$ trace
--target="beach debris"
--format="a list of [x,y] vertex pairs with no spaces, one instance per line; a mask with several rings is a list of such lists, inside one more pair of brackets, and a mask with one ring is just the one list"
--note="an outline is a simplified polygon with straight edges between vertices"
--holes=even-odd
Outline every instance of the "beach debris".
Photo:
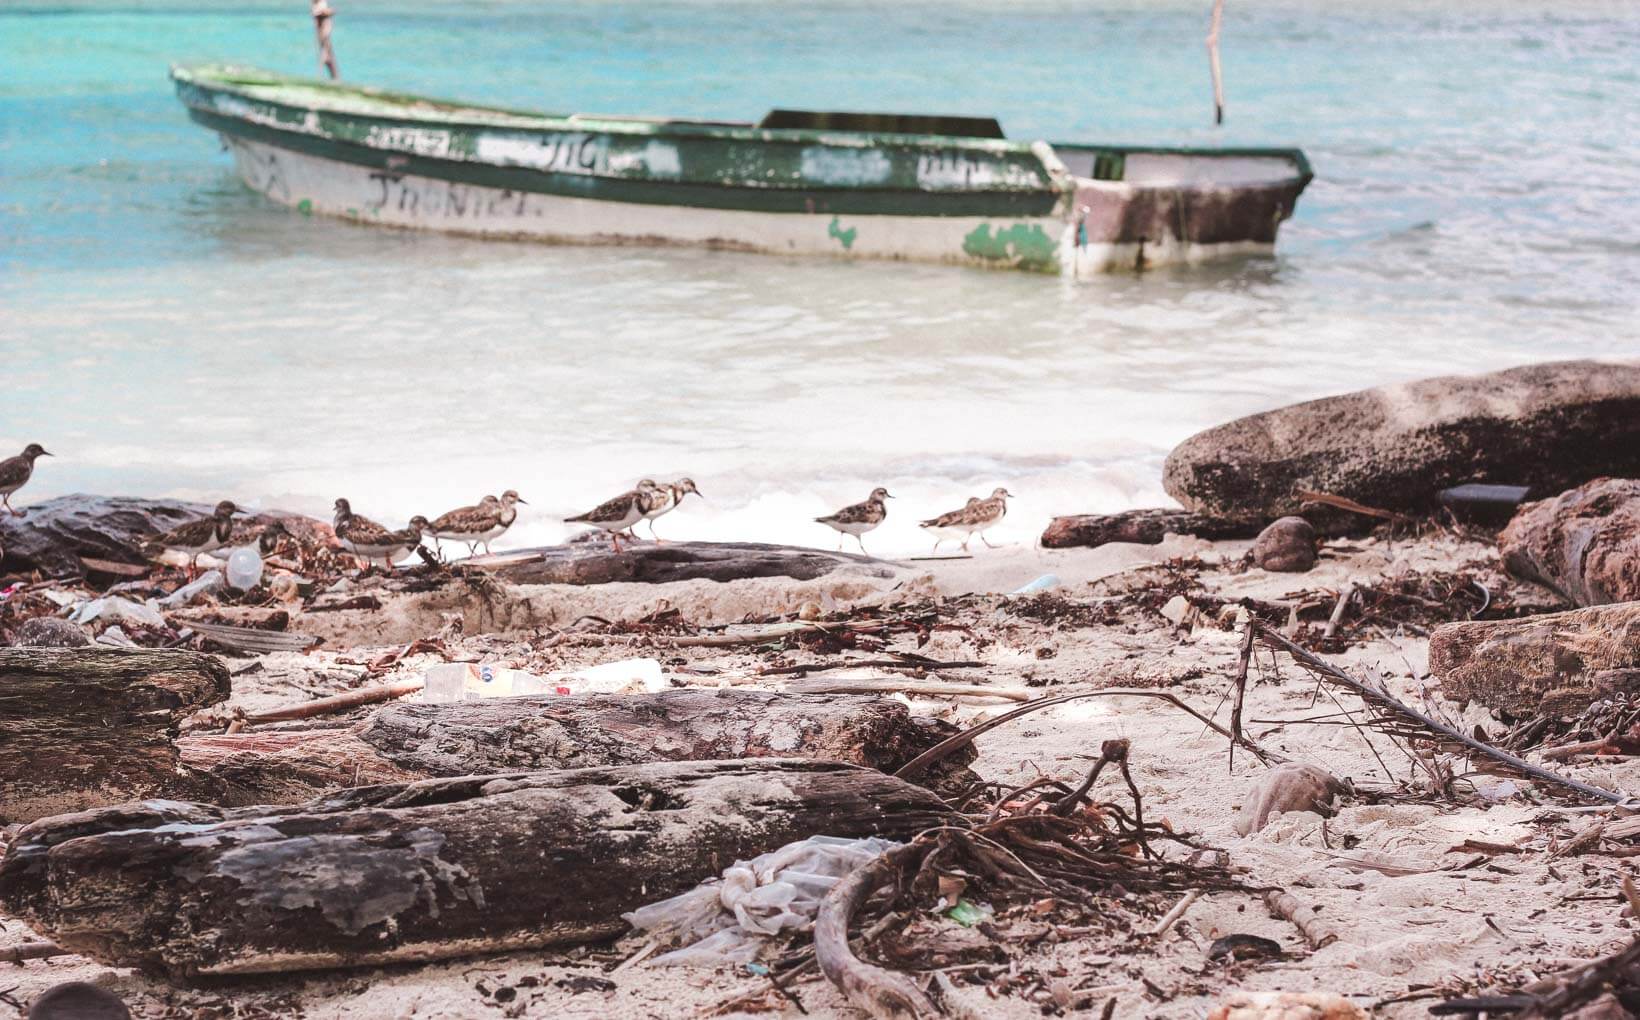
[[1209,540],[1254,538],[1265,523],[1258,518],[1214,517],[1183,510],[1158,508],[1132,510],[1111,514],[1055,516],[1039,538],[1043,548],[1096,547],[1112,543],[1158,545],[1169,535],[1185,535]]
[[91,644],[91,638],[81,627],[65,619],[49,616],[37,616],[24,621],[19,627],[12,643],[17,647],[77,647]]
[[1285,955],[1281,944],[1269,938],[1243,933],[1231,933],[1215,939],[1210,945],[1205,955],[1208,960],[1218,962],[1237,962],[1280,958]]
[[857,554],[759,543],[671,542],[661,544],[628,542],[617,552],[602,543],[582,543],[509,552],[493,567],[481,560],[476,565],[492,569],[496,577],[517,584],[556,584],[591,585],[618,582],[662,583],[699,579],[723,582],[750,578],[781,577],[808,580],[846,569],[878,577],[893,576],[894,570],[887,563]]
[[194,798],[224,807],[300,803],[338,790],[388,783],[406,783],[428,778],[427,773],[391,763],[358,738],[352,728],[325,727],[308,729],[240,729],[225,733],[192,732],[175,740],[180,762],[196,777]]
[[1261,830],[1276,816],[1288,812],[1310,812],[1329,819],[1336,813],[1335,801],[1350,792],[1350,786],[1317,766],[1289,761],[1270,768],[1259,776],[1241,804],[1235,825],[1236,830],[1242,837]]
[[814,922],[822,897],[841,880],[876,856],[903,844],[879,838],[845,839],[821,835],[797,841],[748,861],[738,862],[692,890],[622,915],[635,930],[665,942],[678,943],[681,947],[651,958],[651,966],[715,966],[750,963],[774,945],[772,937],[786,930],[808,928]]
[[1475,702],[1515,720],[1575,715],[1599,700],[1618,694],[1640,692],[1640,605],[1639,601],[1592,607],[1513,620],[1457,622],[1438,627],[1431,636],[1429,652],[1430,672],[1440,679],[1444,696],[1460,703]]
[[448,663],[431,667],[426,674],[425,702],[438,703],[532,694],[550,694],[557,695],[654,693],[670,686],[657,659],[645,657],[621,660],[575,670],[538,675],[492,663]]
[[1325,921],[1311,908],[1302,903],[1290,893],[1280,889],[1271,889],[1264,892],[1265,903],[1273,914],[1294,924],[1311,948],[1319,950],[1338,940],[1340,936],[1329,922]]
[[1600,478],[1552,498],[1524,505],[1498,537],[1506,568],[1515,575],[1544,584],[1580,607],[1640,600],[1640,478]]
[[0,908],[57,944],[111,966],[131,966],[177,979],[424,961],[605,939],[627,930],[621,914],[692,888],[733,860],[747,860],[811,835],[906,839],[954,817],[941,801],[923,789],[872,770],[834,763],[772,759],[757,761],[684,762],[435,780],[358,788],[292,807],[223,808],[172,801],[150,801],[41,820],[19,832],[0,865]]
[[1057,588],[1062,584],[1061,579],[1054,573],[1045,573],[1008,593],[1015,596],[1035,594]]
[[211,643],[231,650],[253,654],[303,651],[319,643],[319,638],[311,635],[264,627],[234,625],[179,616],[176,621],[178,625],[193,631]]
[[187,789],[173,742],[183,716],[226,699],[231,691],[227,669],[216,658],[185,650],[84,648],[0,648],[0,778],[0,823],[30,821],[43,815],[80,810],[142,797],[161,796]]
[[[380,711],[359,729],[359,737],[392,763],[439,777],[504,771],[622,765],[671,760],[799,757],[844,762],[892,772],[957,731],[951,724],[914,716],[902,701],[879,696],[789,694],[729,688],[716,690],[682,689],[632,695],[589,694],[568,698],[548,694],[445,704],[402,702]],[[952,757],[945,771],[970,784],[974,777],[962,767],[976,756],[971,749]]]
[[36,997],[30,1005],[26,1020],[130,1020],[131,1013],[118,996],[99,985],[81,981],[56,984]]
[[1514,990],[1448,999],[1429,1008],[1432,1015],[1506,1015],[1517,1020],[1626,1020],[1634,1015],[1629,1008],[1640,996],[1640,938],[1632,938],[1627,946],[1608,955],[1541,978]]
[[[1541,783],[1565,795],[1606,804],[1623,804],[1628,797],[1543,768],[1460,731],[1405,704],[1379,685],[1362,681],[1301,647],[1267,624],[1254,620],[1248,622],[1259,640],[1284,653],[1322,683],[1345,690],[1360,700],[1365,708],[1363,723],[1405,745],[1424,745],[1468,758],[1477,769]],[[1433,785],[1442,790],[1450,783],[1451,772],[1439,769],[1428,757],[1408,751],[1408,758],[1416,767],[1424,769]]]
[[1477,483],[1467,483],[1441,490],[1436,496],[1440,503],[1457,521],[1487,525],[1501,525],[1507,522],[1530,494],[1530,488],[1525,486]]
[[1496,479],[1552,493],[1606,475],[1640,477],[1640,364],[1569,361],[1532,365],[1481,375],[1440,377],[1323,398],[1238,419],[1188,438],[1170,453],[1164,467],[1164,488],[1188,510],[1210,517],[1273,519],[1300,510],[1299,490],[1321,491],[1395,512],[1417,513],[1435,510],[1438,491],[1455,484]]
[[163,615],[153,604],[136,602],[117,596],[105,596],[79,604],[69,618],[72,623],[84,625],[100,621],[107,624],[127,623],[147,628],[162,628],[166,626]]
[[1207,1020],[1367,1020],[1367,1014],[1341,996],[1322,992],[1265,992],[1235,991],[1207,1014]]
[[179,588],[167,596],[154,600],[158,606],[167,609],[174,609],[186,606],[202,598],[222,591],[226,584],[226,580],[222,571],[213,569],[202,574],[195,580]]
[[1314,528],[1304,517],[1286,516],[1271,523],[1257,536],[1250,553],[1254,565],[1270,572],[1306,572],[1315,565],[1317,553],[1317,536]]

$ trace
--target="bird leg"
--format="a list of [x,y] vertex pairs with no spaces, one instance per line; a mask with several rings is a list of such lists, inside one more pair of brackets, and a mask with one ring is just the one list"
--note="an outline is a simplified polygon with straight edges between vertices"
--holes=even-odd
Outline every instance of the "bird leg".
[[483,543],[487,556],[493,554],[490,548],[489,542],[486,538]]
[[969,547],[968,544],[971,540],[972,536],[971,534],[965,538],[961,545],[962,552],[968,552]]
[[19,517],[23,515],[9,504],[9,493],[0,497],[0,501],[9,512],[15,517]]
[[863,541],[863,537],[859,535],[856,535],[857,542],[863,555],[869,555],[864,548]]
[[999,546],[994,545],[987,540],[983,532],[979,532],[979,536],[987,548],[999,548]]

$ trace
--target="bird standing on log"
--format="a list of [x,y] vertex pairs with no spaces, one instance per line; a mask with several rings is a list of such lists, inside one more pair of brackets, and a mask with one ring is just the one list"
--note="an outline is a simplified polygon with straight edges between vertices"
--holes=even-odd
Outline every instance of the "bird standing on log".
[[591,524],[608,532],[616,551],[620,550],[619,533],[632,527],[645,516],[650,499],[658,487],[652,479],[644,479],[634,488],[601,504],[592,510],[578,516],[565,518],[565,523],[580,523]]
[[191,580],[197,574],[197,559],[199,555],[218,551],[231,543],[234,523],[232,518],[241,511],[231,500],[223,500],[217,504],[212,516],[185,523],[151,540],[147,545],[147,550],[154,555],[169,551],[189,556],[188,573]]
[[815,520],[843,534],[854,535],[864,554],[862,535],[878,527],[886,517],[886,499],[894,498],[882,487],[875,488],[866,500],[843,508],[835,513]]
[[699,492],[695,482],[688,478],[681,478],[674,482],[656,486],[646,499],[644,517],[650,524],[651,536],[657,543],[661,542],[654,529],[654,520],[676,508],[687,494],[695,494],[704,498]]
[[17,491],[30,480],[35,462],[40,456],[53,456],[37,443],[31,443],[18,455],[0,461],[0,504],[14,516],[19,517],[24,515],[9,505],[9,496]]
[[969,540],[977,533],[987,548],[995,548],[985,537],[985,531],[1001,521],[1007,511],[1006,500],[1013,495],[1005,488],[997,487],[987,499],[970,498],[964,507],[921,522],[919,526],[937,535],[935,552],[944,540],[962,538],[962,549],[967,552]]
[[429,526],[427,519],[419,515],[412,518],[407,528],[393,531],[370,519],[354,514],[347,498],[338,498],[335,502],[334,530],[342,545],[362,561],[368,571],[373,560],[383,560],[389,572],[393,570],[394,562],[420,543],[422,534]]

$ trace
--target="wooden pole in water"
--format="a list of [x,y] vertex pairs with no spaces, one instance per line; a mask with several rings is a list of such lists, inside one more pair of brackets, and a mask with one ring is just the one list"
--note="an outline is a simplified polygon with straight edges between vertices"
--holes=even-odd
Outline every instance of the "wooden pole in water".
[[1225,106],[1219,50],[1218,46],[1222,22],[1223,0],[1214,0],[1209,32],[1206,38],[1206,45],[1209,56],[1215,111],[1215,124],[1223,124]]
[[327,71],[330,78],[335,80],[340,76],[331,41],[332,22],[335,12],[326,0],[311,0],[311,14],[314,19],[320,64]]

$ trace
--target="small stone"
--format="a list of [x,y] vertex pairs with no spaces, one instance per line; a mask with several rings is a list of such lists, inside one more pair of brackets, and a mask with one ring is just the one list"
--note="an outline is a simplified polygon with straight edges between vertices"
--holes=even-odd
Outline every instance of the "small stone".
[[16,647],[76,647],[90,645],[91,639],[80,627],[64,619],[46,616],[26,620],[18,630],[14,642]]
[[1297,763],[1282,763],[1262,774],[1243,802],[1235,824],[1238,834],[1245,836],[1262,829],[1275,815],[1292,811],[1314,812],[1325,818],[1334,815],[1333,803],[1338,796],[1348,791],[1348,786],[1324,770],[1312,765]]
[[1259,534],[1252,548],[1252,557],[1255,564],[1265,570],[1275,572],[1306,572],[1314,566],[1316,559],[1316,532],[1308,521],[1299,516],[1287,516],[1274,521]]
[[131,1014],[121,1000],[112,993],[96,985],[85,982],[69,982],[56,985],[44,992],[33,1001],[27,1014],[27,1020],[130,1020]]

